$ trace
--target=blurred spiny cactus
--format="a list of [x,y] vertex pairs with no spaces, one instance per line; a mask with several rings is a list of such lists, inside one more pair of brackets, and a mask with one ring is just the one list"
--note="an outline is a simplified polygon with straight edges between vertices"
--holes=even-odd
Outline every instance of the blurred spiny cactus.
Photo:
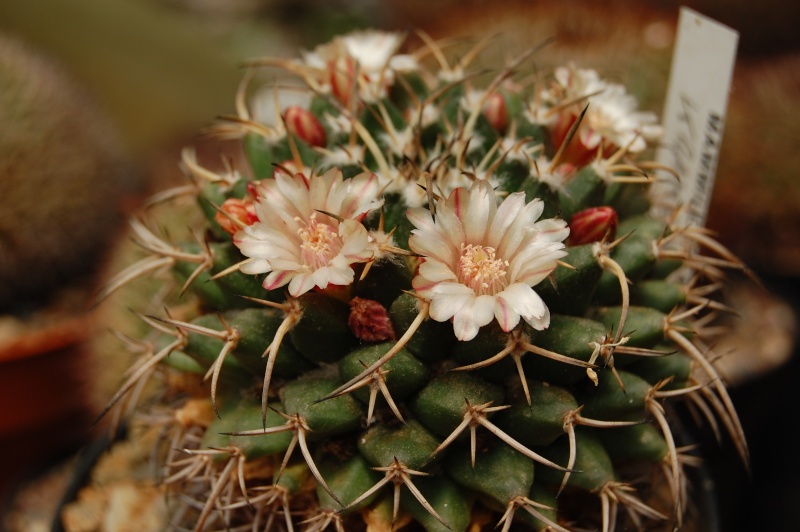
[[55,63],[14,38],[0,33],[0,312],[27,313],[50,301],[68,285],[92,280],[124,224],[123,201],[136,190],[137,176],[111,123],[84,88],[73,80]]
[[[747,269],[702,228],[680,227],[647,214],[658,200],[647,193],[659,166],[648,159],[649,145],[660,133],[654,114],[640,112],[624,88],[572,64],[545,73],[535,70],[536,49],[525,50],[490,73],[472,66],[490,38],[458,58],[423,34],[414,53],[400,54],[401,34],[362,32],[340,37],[296,59],[262,59],[250,66],[279,68],[297,77],[305,88],[259,93],[274,118],[248,104],[249,73],[237,97],[237,116],[222,117],[212,132],[241,141],[248,165],[219,172],[203,166],[189,149],[181,162],[192,183],[157,195],[132,223],[135,239],[148,255],[112,279],[102,297],[142,275],[170,268],[177,282],[162,311],[139,314],[153,334],[129,343],[144,354],[108,407],[137,395],[154,371],[168,376],[147,421],[163,427],[163,446],[157,453],[174,525],[196,529],[387,530],[413,522],[427,530],[473,530],[487,524],[505,531],[680,526],[692,506],[686,470],[699,461],[674,427],[676,405],[684,405],[721,437],[726,432],[747,464],[748,450],[738,418],[712,360],[718,313],[731,311],[716,299],[728,272]],[[187,214],[173,206],[192,198],[195,241],[177,241],[159,224]]]

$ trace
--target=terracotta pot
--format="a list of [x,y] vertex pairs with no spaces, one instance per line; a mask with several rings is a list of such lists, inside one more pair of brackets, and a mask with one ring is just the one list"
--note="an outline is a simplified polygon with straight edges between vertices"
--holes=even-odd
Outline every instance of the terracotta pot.
[[22,474],[42,468],[59,456],[72,451],[90,437],[93,418],[87,360],[89,338],[91,327],[89,318],[84,316],[68,316],[40,327],[8,318],[0,319],[0,472],[0,496],[19,480]]

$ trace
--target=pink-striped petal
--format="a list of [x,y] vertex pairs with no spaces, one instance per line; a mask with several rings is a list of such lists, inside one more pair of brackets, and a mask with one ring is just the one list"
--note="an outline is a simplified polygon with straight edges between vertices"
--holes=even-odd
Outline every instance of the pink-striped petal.
[[525,206],[525,194],[520,192],[509,195],[500,205],[497,210],[487,233],[487,244],[497,249],[506,233],[520,212]]
[[465,240],[466,244],[478,244],[486,242],[485,236],[496,211],[497,200],[494,191],[488,181],[480,180],[474,183],[468,194],[467,215],[460,218],[464,226]]
[[464,227],[461,220],[456,216],[454,211],[445,205],[443,205],[436,211],[436,224],[441,230],[446,239],[452,243],[455,247],[459,247],[461,243],[465,241],[465,234]]
[[508,258],[512,257],[518,250],[522,242],[529,236],[529,232],[532,228],[543,211],[544,205],[542,201],[538,199],[534,199],[522,208],[516,217],[502,236],[500,244],[497,248],[497,252],[500,256]]
[[433,282],[445,282],[443,281],[457,282],[457,276],[446,263],[433,259],[428,259],[419,266],[419,275]]
[[273,268],[270,262],[263,259],[252,259],[245,263],[244,263],[239,266],[239,271],[246,274],[251,275],[256,275],[265,273],[270,272]]
[[520,314],[515,309],[510,306],[506,300],[499,295],[495,299],[495,317],[497,320],[503,331],[508,332],[518,325],[520,318]]
[[545,240],[549,242],[562,242],[567,238],[570,232],[570,228],[565,220],[557,219],[547,219],[536,222],[534,229],[536,232],[536,240]]
[[369,172],[365,172],[354,177],[346,181],[347,189],[347,194],[345,199],[339,208],[339,215],[345,218],[359,218],[370,211],[380,207],[383,203],[383,200],[377,200],[379,189],[379,184],[377,176],[373,173]]
[[455,293],[444,296],[440,294],[436,294],[431,301],[429,312],[432,319],[441,322],[447,321],[450,319],[465,306],[475,299],[475,295],[471,291],[468,293]]
[[420,207],[408,209],[406,212],[406,216],[411,223],[413,224],[417,231],[423,231],[438,232],[439,230],[436,226],[431,213],[427,208]]
[[445,239],[437,233],[425,232],[417,232],[415,229],[410,236],[408,242],[409,247],[413,252],[426,257],[430,257],[441,262],[448,264],[456,264],[460,255],[458,250],[453,243]]
[[540,331],[549,325],[549,310],[541,298],[530,286],[520,283],[516,283],[509,286],[502,292],[497,297],[502,299],[529,324]]
[[285,285],[291,281],[295,274],[288,271],[277,270],[270,273],[263,281],[263,287],[268,290],[272,290]]
[[289,283],[288,291],[294,297],[298,297],[312,289],[315,285],[313,278],[311,273],[296,273]]
[[[494,302],[492,296],[481,296],[480,298],[476,298],[461,307],[456,313],[453,318],[454,333],[459,340],[464,341],[468,341],[474,338],[477,334],[481,326],[485,325],[491,322],[493,315]],[[487,305],[490,309],[487,320],[487,313],[486,311]],[[487,297],[492,301],[487,302]]]
[[[274,183],[279,194],[289,202],[300,216],[311,214],[311,208],[308,191],[305,180],[300,175],[288,176],[279,171],[274,178]],[[272,207],[267,204],[267,208]]]
[[445,203],[446,207],[451,209],[456,217],[463,221],[467,207],[468,201],[468,190],[464,188],[456,188],[449,195]]

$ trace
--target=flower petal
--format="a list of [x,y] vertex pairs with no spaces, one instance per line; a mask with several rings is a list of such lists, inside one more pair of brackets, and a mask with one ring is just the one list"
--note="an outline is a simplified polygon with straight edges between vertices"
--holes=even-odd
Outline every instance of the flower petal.
[[455,314],[453,318],[454,332],[456,336],[459,340],[466,341],[473,339],[477,334],[481,326],[488,324],[494,316],[494,298],[491,296],[480,296],[462,306]]
[[521,192],[511,194],[505,198],[498,208],[487,233],[487,244],[497,249],[507,231],[516,218],[519,213],[525,206],[525,194]]
[[[288,200],[286,196],[282,194],[275,179],[266,179],[261,181],[256,188],[258,196],[255,206],[256,212],[259,220],[270,226],[275,226],[289,222],[301,214],[293,203]],[[281,174],[276,174],[276,179],[279,175],[284,179],[291,179]]]
[[272,271],[263,281],[263,287],[268,290],[272,290],[283,286],[291,281],[295,274],[293,272],[281,270]]
[[431,212],[427,209],[422,207],[418,207],[414,208],[411,208],[406,211],[406,216],[418,231],[425,231],[438,232],[439,230],[436,226]]
[[495,296],[486,295],[482,295],[477,297],[474,304],[473,315],[474,319],[479,326],[484,326],[491,322],[495,314]]
[[447,264],[438,260],[429,258],[419,266],[419,275],[420,275],[433,282],[441,282],[446,281],[457,282],[457,276]]
[[252,275],[256,275],[268,272],[270,272],[273,268],[270,262],[263,259],[252,259],[247,262],[240,264],[239,271],[246,274]]
[[509,264],[508,273],[509,280],[513,283],[523,283],[531,286],[535,286],[550,274],[557,266],[556,260],[566,256],[563,243],[533,243],[516,255]]
[[442,282],[435,285],[434,289],[435,293],[441,295],[458,295],[471,294],[474,296],[473,290],[458,282]]
[[413,252],[426,257],[430,257],[446,264],[456,264],[459,257],[459,252],[449,240],[447,240],[437,233],[427,232],[417,232],[417,230],[413,230],[408,240],[409,247]]
[[330,284],[337,285],[347,285],[351,284],[354,278],[354,271],[348,265],[331,265],[315,270],[311,275],[315,287],[324,288]]
[[550,314],[549,309],[545,306],[545,312],[542,317],[538,317],[534,316],[530,317],[523,316],[523,318],[530,326],[536,330],[543,330],[548,328],[550,323]]
[[570,229],[566,221],[561,219],[547,219],[536,222],[533,226],[536,233],[536,240],[543,240],[551,242],[563,242],[569,235]]
[[510,306],[506,300],[499,295],[495,299],[495,317],[497,320],[503,331],[507,332],[511,331],[515,327],[516,327],[520,320],[520,314]]
[[374,253],[369,238],[369,233],[361,223],[354,220],[344,220],[339,226],[338,231],[343,241],[343,245],[339,253],[340,255],[348,258],[349,262],[361,262],[370,259]]
[[336,186],[341,184],[343,178],[341,172],[334,168],[331,168],[321,176],[316,176],[310,180],[309,186],[308,197],[309,204],[311,209],[327,211],[337,215],[343,200],[344,189],[340,189]]
[[482,180],[477,180],[470,189],[468,197],[468,202],[464,214],[460,217],[465,230],[465,242],[469,244],[484,243],[487,230],[491,223],[496,211],[497,201],[495,193],[488,181]]
[[[308,191],[305,181],[300,174],[296,174],[290,177],[281,172],[276,172],[274,179],[274,184],[279,194],[294,208],[296,212],[291,214],[302,217],[311,214],[312,205],[310,205]],[[267,203],[268,210],[271,206]]]
[[549,310],[541,298],[530,286],[520,283],[516,283],[509,286],[503,291],[496,296],[502,299],[529,324],[537,330],[541,330],[549,326]]
[[436,224],[443,234],[446,240],[453,244],[454,248],[459,248],[461,243],[465,242],[465,232],[464,227],[461,221],[456,215],[454,211],[446,205],[441,205],[436,212]]
[[315,285],[312,274],[310,273],[299,273],[294,275],[294,276],[289,283],[288,291],[294,297],[298,297],[312,289]]
[[436,321],[443,322],[450,319],[466,305],[470,304],[471,301],[475,299],[475,294],[470,291],[465,293],[457,293],[446,295],[435,295],[431,301],[429,312],[431,318]]
[[501,242],[497,247],[497,254],[502,257],[509,259],[517,252],[521,243],[528,237],[528,233],[534,225],[544,209],[544,205],[542,201],[538,199],[534,199],[522,208],[516,217],[507,229],[501,238]]
[[380,207],[384,201],[376,199],[379,192],[379,184],[376,174],[369,172],[365,172],[346,181],[347,196],[345,201],[340,205],[338,214],[345,218],[359,218],[370,211]]
[[297,244],[293,235],[287,235],[285,232],[273,229],[263,222],[258,222],[237,232],[234,238],[234,244],[238,247],[242,254],[248,257],[270,259],[278,257],[297,257]]

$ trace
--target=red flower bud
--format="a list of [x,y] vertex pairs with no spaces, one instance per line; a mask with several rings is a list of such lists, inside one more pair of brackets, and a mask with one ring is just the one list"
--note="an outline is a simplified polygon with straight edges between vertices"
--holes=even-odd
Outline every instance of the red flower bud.
[[482,111],[487,120],[494,129],[499,132],[503,132],[507,129],[509,119],[505,99],[499,92],[494,92],[488,96]]
[[578,212],[571,218],[569,225],[570,229],[569,244],[575,246],[599,241],[604,239],[612,241],[615,236],[618,223],[618,219],[616,211],[612,207],[603,206],[599,207],[588,208]]
[[250,199],[241,199],[231,198],[224,201],[220,208],[222,212],[217,212],[214,219],[219,226],[228,233],[232,235],[236,233],[243,225],[248,226],[253,224],[258,220],[255,210],[255,203]]
[[329,79],[333,95],[343,104],[349,107],[355,88],[356,78],[356,64],[354,59],[349,56],[344,56],[328,62]]
[[326,132],[317,118],[309,110],[296,106],[289,106],[284,113],[284,121],[289,132],[301,139],[311,146],[325,146],[326,142]]
[[395,339],[395,332],[387,311],[379,302],[372,300],[355,297],[350,302],[350,314],[348,320],[348,324],[351,330],[356,337],[366,342],[379,342]]

